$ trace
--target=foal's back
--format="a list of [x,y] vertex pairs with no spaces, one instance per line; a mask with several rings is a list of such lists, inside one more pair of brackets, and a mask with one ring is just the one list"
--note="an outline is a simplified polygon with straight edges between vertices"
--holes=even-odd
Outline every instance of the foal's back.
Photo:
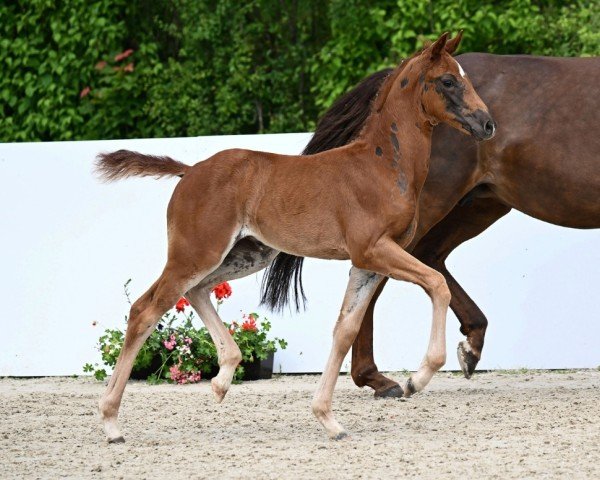
[[[359,141],[351,145],[312,155],[295,156],[241,149],[225,150],[190,168],[176,188],[169,206],[168,215],[170,225],[182,216],[209,219],[202,225],[194,225],[198,230],[234,224],[241,230],[243,236],[252,236],[277,250],[292,252],[299,255],[331,259],[349,259],[345,237],[346,229],[364,227],[364,218],[382,216],[382,203],[391,209],[393,205],[383,201],[378,192],[385,192],[384,183],[390,183],[387,169],[375,163],[366,155],[367,147]],[[169,228],[192,228],[178,223]],[[363,212],[360,221],[356,219],[356,212]],[[381,188],[373,190],[373,182],[377,182]],[[219,197],[221,202],[207,201]]]

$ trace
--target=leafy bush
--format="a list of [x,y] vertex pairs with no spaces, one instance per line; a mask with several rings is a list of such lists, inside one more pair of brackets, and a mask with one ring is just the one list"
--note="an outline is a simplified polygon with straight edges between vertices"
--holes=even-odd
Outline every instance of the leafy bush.
[[[73,0],[69,2],[33,0],[0,3],[0,141],[18,141],[191,136],[195,135],[306,131],[313,128],[317,118],[338,96],[370,72],[394,64],[443,31],[465,29],[462,51],[483,51],[502,54],[519,53],[568,56],[600,55],[600,3],[595,1],[523,0],[480,1],[476,0],[375,0],[280,1],[270,0],[174,0],[151,2],[116,0]],[[122,52],[133,50],[128,58],[116,60]]]

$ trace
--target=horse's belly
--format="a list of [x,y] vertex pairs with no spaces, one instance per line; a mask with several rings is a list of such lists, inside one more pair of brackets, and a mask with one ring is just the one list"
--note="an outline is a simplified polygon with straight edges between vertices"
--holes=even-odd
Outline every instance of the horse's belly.
[[557,181],[554,189],[539,185],[535,178],[531,178],[528,185],[500,185],[493,188],[497,196],[505,203],[532,217],[561,226],[575,228],[600,228],[600,184],[594,189],[583,189]]

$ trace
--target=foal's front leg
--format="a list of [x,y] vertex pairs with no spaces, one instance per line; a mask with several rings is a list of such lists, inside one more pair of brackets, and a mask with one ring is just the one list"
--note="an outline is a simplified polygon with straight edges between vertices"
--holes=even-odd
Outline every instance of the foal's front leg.
[[341,439],[347,435],[344,429],[335,419],[331,410],[333,392],[343,360],[358,333],[363,316],[371,298],[383,277],[375,273],[352,267],[344,301],[334,330],[332,347],[331,352],[313,399],[312,406],[313,413],[325,428],[330,438],[335,439]]
[[353,258],[353,263],[391,277],[397,280],[406,280],[421,286],[431,298],[433,306],[433,316],[429,342],[426,354],[417,372],[409,378],[404,388],[404,394],[407,398],[414,393],[422,390],[429,382],[435,373],[446,363],[446,336],[445,332],[447,311],[450,301],[451,295],[445,280],[442,274],[424,264],[404,250],[390,238],[382,238],[367,253],[359,258]]

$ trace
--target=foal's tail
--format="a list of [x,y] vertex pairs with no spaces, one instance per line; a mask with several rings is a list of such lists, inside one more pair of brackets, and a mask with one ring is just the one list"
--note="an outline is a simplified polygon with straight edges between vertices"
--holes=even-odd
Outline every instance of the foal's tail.
[[109,182],[133,176],[152,176],[158,179],[163,177],[176,176],[182,177],[191,167],[183,163],[166,156],[161,156],[145,155],[137,152],[126,150],[119,150],[112,153],[103,153],[98,155],[96,159],[95,168],[96,173],[105,181]]

